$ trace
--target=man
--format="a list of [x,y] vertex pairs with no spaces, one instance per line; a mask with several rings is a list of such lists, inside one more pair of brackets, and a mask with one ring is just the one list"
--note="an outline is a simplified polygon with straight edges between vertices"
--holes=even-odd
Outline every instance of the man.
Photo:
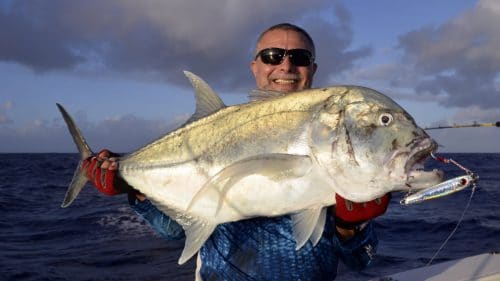
[[[327,219],[324,232],[316,247],[309,242],[299,250],[295,250],[295,242],[292,232],[292,223],[289,216],[251,219],[219,225],[200,250],[198,258],[197,278],[205,280],[331,280],[335,278],[339,259],[353,269],[362,269],[372,260],[378,242],[369,220],[384,213],[390,199],[388,195],[374,201],[361,204],[353,203],[336,195],[337,204],[332,209]],[[273,26],[262,33],[257,42],[255,56],[250,65],[258,89],[284,93],[310,88],[317,66],[314,61],[315,49],[313,41],[306,31],[294,25],[285,23]],[[118,163],[109,156],[116,156],[105,149],[96,157],[89,158],[84,165],[91,180],[101,192],[111,195],[128,192],[132,208],[155,228],[155,230],[168,240],[184,238],[183,229],[174,221],[154,207],[144,196],[135,192],[122,180],[116,174]],[[100,166],[102,170],[96,175],[95,170]],[[100,177],[101,173],[105,175],[104,180]]]

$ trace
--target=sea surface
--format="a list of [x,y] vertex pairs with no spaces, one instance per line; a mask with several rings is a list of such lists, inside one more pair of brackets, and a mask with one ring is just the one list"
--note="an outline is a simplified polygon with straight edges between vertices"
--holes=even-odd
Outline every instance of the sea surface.
[[[194,260],[180,267],[177,262],[184,241],[166,242],[160,237],[128,207],[127,199],[123,196],[106,197],[100,194],[90,186],[86,186],[70,207],[64,209],[60,206],[78,160],[77,154],[0,154],[0,280],[194,280]],[[380,242],[377,257],[369,267],[361,272],[354,272],[341,265],[337,280],[365,280],[424,266],[434,254],[455,227],[471,195],[471,188],[449,196],[417,205],[403,207],[398,203],[402,195],[395,195],[386,214],[374,222]],[[457,231],[434,261],[436,263],[500,250],[500,154],[441,154],[455,160],[479,175],[480,179],[469,208]],[[463,171],[450,164],[446,165],[431,160],[429,167],[437,167],[445,170],[447,178],[463,175]]]

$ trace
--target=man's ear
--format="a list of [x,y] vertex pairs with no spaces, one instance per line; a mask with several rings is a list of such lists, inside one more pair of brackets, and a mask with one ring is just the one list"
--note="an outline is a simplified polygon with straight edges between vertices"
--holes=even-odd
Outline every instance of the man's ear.
[[254,76],[255,78],[256,76],[256,61],[254,60],[252,60],[250,64],[250,69]]

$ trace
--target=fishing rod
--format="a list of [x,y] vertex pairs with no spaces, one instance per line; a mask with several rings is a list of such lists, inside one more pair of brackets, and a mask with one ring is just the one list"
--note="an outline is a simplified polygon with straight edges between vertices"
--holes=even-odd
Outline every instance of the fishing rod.
[[472,124],[455,124],[450,126],[446,126],[428,127],[424,128],[424,130],[446,129],[453,128],[457,128],[476,127],[500,127],[500,121],[496,121],[498,122],[486,123],[479,123],[475,122]]

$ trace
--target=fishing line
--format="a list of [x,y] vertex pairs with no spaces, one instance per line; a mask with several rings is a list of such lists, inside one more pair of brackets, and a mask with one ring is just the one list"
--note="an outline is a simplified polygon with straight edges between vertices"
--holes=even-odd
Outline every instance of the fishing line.
[[472,176],[474,180],[472,183],[472,187],[471,194],[465,207],[455,227],[442,244],[426,265],[426,266],[430,266],[431,264],[447,243],[455,233],[463,220],[465,215],[469,208],[476,188],[476,180],[479,178],[472,171],[466,168],[462,165],[452,159],[442,158],[444,157],[438,157],[431,153],[431,157],[438,161],[445,163],[452,163],[458,167],[466,172],[467,174]]
[[[426,265],[427,266],[431,265],[431,264],[441,251],[447,243],[455,233],[463,220],[465,215],[469,208],[476,188],[476,182],[478,178],[473,172],[452,159],[447,159],[442,157],[438,157],[431,153],[431,157],[435,159],[444,163],[451,163],[455,165],[466,172],[466,174],[471,176],[473,180],[471,194],[467,203],[455,227],[442,244]],[[447,126],[427,127],[423,130],[448,129],[458,128],[475,127],[500,127],[500,121],[495,122],[487,123],[479,123],[475,122],[471,124],[455,124],[451,126]]]
[[444,247],[451,238],[454,235],[462,221],[463,221],[465,214],[469,208],[476,188],[476,183],[473,183],[472,191],[466,206],[462,212],[461,216],[455,227],[446,239],[439,248],[426,265],[426,266],[430,266],[433,261]]

